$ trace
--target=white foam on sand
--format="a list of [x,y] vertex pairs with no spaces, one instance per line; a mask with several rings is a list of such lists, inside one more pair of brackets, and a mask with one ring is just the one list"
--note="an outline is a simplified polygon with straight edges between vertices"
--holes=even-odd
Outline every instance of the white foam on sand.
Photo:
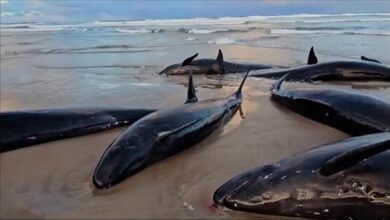
[[230,38],[224,37],[223,38],[219,38],[215,40],[211,40],[207,42],[210,44],[232,44],[236,42],[236,40]]
[[185,40],[190,41],[194,41],[198,39],[199,38],[192,37],[190,37]]
[[219,32],[224,32],[229,30],[226,29],[190,29],[186,32],[192,34],[207,34]]

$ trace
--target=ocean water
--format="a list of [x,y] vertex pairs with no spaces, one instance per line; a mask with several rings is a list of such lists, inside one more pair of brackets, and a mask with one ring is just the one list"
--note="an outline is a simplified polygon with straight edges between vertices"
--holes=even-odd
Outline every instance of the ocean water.
[[1,24],[2,48],[2,60],[26,54],[51,54],[74,53],[103,53],[133,51],[138,51],[142,48],[161,47],[176,45],[199,44],[214,44],[243,45],[255,47],[287,48],[294,50],[307,50],[306,45],[313,45],[325,54],[354,59],[362,54],[384,60],[389,61],[388,49],[390,36],[390,13],[348,13],[344,14],[306,14],[271,16],[229,17],[213,18],[173,19],[116,21],[98,21],[87,23],[80,23],[51,25],[40,23]]
[[[59,24],[41,23],[1,23],[1,87],[2,109],[52,107],[55,103],[67,106],[98,105],[100,96],[108,97],[113,92],[130,91],[137,94],[140,92],[138,86],[130,86],[131,84],[144,86],[153,83],[157,85],[166,82],[171,86],[185,83],[185,78],[168,78],[154,75],[167,65],[178,63],[197,52],[200,58],[215,58],[219,48],[223,49],[225,59],[232,61],[252,62],[285,66],[296,66],[305,64],[309,48],[313,45],[321,61],[346,59],[351,60],[359,59],[361,55],[377,59],[385,63],[390,63],[390,13],[348,13],[346,14],[303,14],[276,16],[258,16],[209,18],[107,21],[98,21],[86,23]],[[35,95],[46,97],[45,101],[35,100]],[[153,92],[162,89],[157,86],[149,86]],[[215,87],[215,81],[212,86],[206,85],[210,80],[202,80],[206,87]],[[144,106],[150,102],[132,102]],[[124,104],[112,99],[112,103],[118,105]],[[9,103],[24,103],[21,106]]]
[[[225,59],[231,61],[289,66],[305,65],[309,49],[314,45],[319,62],[333,60],[358,60],[362,55],[390,64],[390,13],[361,13],[357,14],[304,14],[277,16],[264,16],[116,21],[98,21],[87,23],[60,24],[36,23],[1,24],[0,91],[1,111],[9,110],[88,106],[111,107],[115,106],[161,108],[182,104],[186,97],[187,76],[158,76],[162,68],[173,63],[180,63],[186,58],[198,52],[200,58],[215,58],[219,49],[223,50]],[[213,191],[231,177],[256,166],[274,162],[282,158],[314,146],[345,138],[346,134],[297,115],[270,101],[269,89],[273,80],[248,78],[243,91],[244,97],[243,110],[246,118],[234,117],[220,137],[216,135],[189,150],[157,163],[106,192],[96,192],[91,183],[92,172],[103,151],[123,129],[53,142],[0,155],[1,182],[0,215],[4,218],[162,218],[236,218],[281,219],[265,216],[251,215],[223,210],[215,210],[211,207]],[[224,76],[195,76],[194,80],[199,100],[226,96],[235,91],[242,78],[242,74],[232,74]],[[356,82],[349,84],[324,84],[316,85],[304,83],[288,84],[297,87],[333,87],[358,90],[390,101],[390,84],[385,82]]]

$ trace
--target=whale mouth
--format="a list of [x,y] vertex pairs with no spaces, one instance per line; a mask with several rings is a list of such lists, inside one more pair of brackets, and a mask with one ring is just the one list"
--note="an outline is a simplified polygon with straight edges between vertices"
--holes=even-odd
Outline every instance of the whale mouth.
[[95,177],[93,179],[93,183],[96,188],[99,189],[103,190],[104,189],[110,188],[112,186],[109,184],[107,184],[99,180]]
[[238,199],[231,199],[237,194],[241,191],[244,190],[251,185],[253,185],[252,183],[256,181],[264,175],[268,175],[278,168],[273,165],[266,165],[268,166],[259,167],[249,171],[243,173],[233,178],[224,184],[215,191],[213,198],[215,204],[221,206],[225,206],[229,208],[235,209],[236,202],[234,201]]

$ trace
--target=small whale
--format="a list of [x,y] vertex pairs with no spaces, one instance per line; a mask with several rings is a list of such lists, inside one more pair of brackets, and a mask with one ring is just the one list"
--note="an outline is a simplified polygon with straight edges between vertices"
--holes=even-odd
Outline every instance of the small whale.
[[190,70],[191,70],[193,74],[215,74],[238,73],[244,73],[251,70],[255,70],[272,68],[273,66],[264,65],[258,64],[243,64],[235,63],[224,61],[222,51],[219,49],[218,55],[216,59],[203,59],[193,60],[199,55],[197,53],[190,57],[185,59],[181,64],[174,64],[167,67],[158,74],[164,73],[168,75],[188,75]]
[[275,163],[259,167],[243,173],[230,180],[217,189],[213,197],[215,204],[234,210],[270,215],[311,218],[320,219],[364,220],[368,219],[377,220],[390,219],[390,132],[385,132],[356,137],[324,145],[290,156]]
[[32,110],[16,111],[0,112],[0,152],[4,152],[51,141],[83,135],[106,130],[116,127],[130,124],[147,115],[155,111],[152,109],[139,109],[117,108],[65,108],[61,109],[52,109]]
[[309,118],[340,130],[354,136],[362,135],[372,133],[383,132],[390,131],[390,104],[380,99],[360,93],[345,90],[331,89],[325,89],[303,90],[296,89],[292,90],[280,90],[281,84],[289,75],[287,74],[274,83],[271,89],[272,98],[279,103],[293,111]]
[[93,182],[97,189],[101,189],[108,188],[143,169],[149,165],[189,148],[195,145],[216,131],[220,130],[233,116],[240,107],[242,100],[242,88],[249,73],[248,71],[236,92],[226,98],[212,99],[198,102],[192,84],[192,73],[190,72],[189,76],[188,97],[186,103],[176,107],[159,110],[146,116],[133,124],[118,137],[106,150],[103,154],[97,166],[93,175]]
[[382,64],[378,61],[364,57],[364,56],[361,57],[362,61],[335,61],[319,63],[312,46],[309,53],[307,65],[298,67],[259,73],[252,73],[249,77],[257,77],[278,79],[286,74],[290,74],[287,80],[294,81],[321,81],[344,80],[379,80],[390,81],[390,66]]

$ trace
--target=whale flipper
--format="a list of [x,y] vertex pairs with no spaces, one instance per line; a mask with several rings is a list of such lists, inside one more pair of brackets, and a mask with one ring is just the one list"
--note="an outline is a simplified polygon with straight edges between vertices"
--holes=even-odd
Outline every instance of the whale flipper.
[[291,73],[288,73],[286,74],[280,78],[271,86],[270,91],[276,91],[280,90],[281,86],[281,85],[290,74]]
[[191,103],[198,102],[198,100],[196,94],[196,93],[193,82],[192,70],[190,70],[189,77],[188,86],[187,99],[185,103]]
[[183,130],[184,130],[189,127],[201,121],[203,119],[199,119],[192,121],[184,125],[172,130],[161,132],[159,133],[157,137],[157,141],[160,143],[164,142],[166,139],[173,135],[178,133]]
[[349,151],[343,153],[337,156],[332,158],[325,163],[319,170],[320,175],[329,176],[339,172],[355,165],[359,162],[367,158],[383,152],[390,149],[390,140],[382,142],[374,144],[368,144],[356,149]]
[[361,60],[373,62],[380,63],[381,65],[381,62],[377,60],[365,57],[366,56],[361,56]]
[[313,46],[312,46],[310,50],[307,62],[308,66],[309,65],[318,63],[318,60],[315,54]]
[[192,56],[187,58],[183,61],[181,65],[184,66],[189,65],[193,59],[195,59],[198,55],[198,53],[197,53]]

